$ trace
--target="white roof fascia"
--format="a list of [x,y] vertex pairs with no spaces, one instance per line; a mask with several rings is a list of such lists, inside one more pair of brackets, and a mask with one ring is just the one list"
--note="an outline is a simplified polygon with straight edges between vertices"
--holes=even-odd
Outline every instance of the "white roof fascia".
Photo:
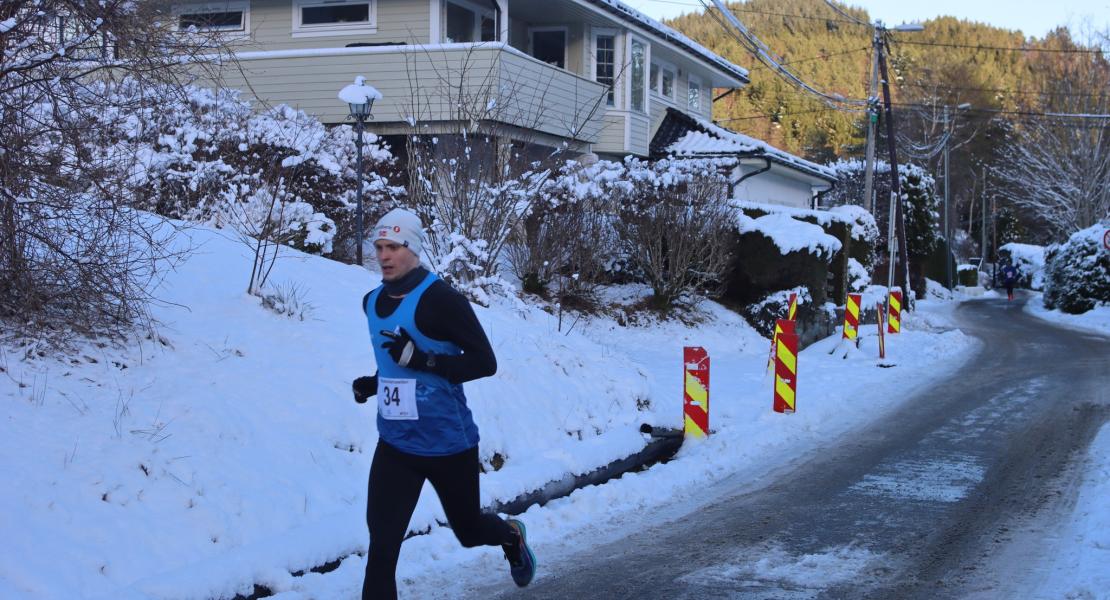
[[[622,20],[625,25],[639,34],[650,38],[652,42],[660,44],[675,52],[698,62],[719,77],[713,77],[709,83],[712,87],[727,88],[744,88],[748,83],[749,71],[724,59],[688,37],[617,0],[571,0],[577,4],[599,15],[616,20]],[[666,34],[691,47],[685,48],[665,38]],[[613,8],[616,13],[604,10],[597,4],[606,4]]]

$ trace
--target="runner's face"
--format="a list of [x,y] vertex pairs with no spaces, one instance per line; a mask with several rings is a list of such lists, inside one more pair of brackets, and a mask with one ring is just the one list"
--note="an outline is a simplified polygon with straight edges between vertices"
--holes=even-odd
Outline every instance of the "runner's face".
[[420,262],[418,257],[408,248],[390,240],[377,240],[374,244],[376,255],[381,269],[383,281],[393,281],[403,277],[412,270],[419,266]]

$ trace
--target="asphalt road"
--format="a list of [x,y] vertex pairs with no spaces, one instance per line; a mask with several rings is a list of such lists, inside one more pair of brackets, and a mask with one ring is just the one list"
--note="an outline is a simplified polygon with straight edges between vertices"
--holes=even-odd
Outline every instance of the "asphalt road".
[[[509,593],[514,598],[822,599],[827,598],[1027,598],[1041,546],[1038,536],[1049,534],[1075,503],[1082,453],[1110,415],[1110,339],[1054,327],[1021,312],[1020,301],[987,300],[964,303],[957,311],[960,329],[984,341],[982,352],[958,375],[910,400],[890,418],[863,429],[757,492],[718,490],[720,500],[680,519],[657,523],[627,538],[584,550],[571,562],[543,565],[547,575],[528,589]],[[739,481],[719,484],[743,489]]]

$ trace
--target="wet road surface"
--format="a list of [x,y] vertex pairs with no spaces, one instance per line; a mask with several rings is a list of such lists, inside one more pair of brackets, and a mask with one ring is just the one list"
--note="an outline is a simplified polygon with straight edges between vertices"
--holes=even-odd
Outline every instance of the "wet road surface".
[[[658,523],[627,538],[583,551],[571,562],[542,565],[550,576],[505,597],[574,599],[579,598],[772,599],[1025,597],[1030,560],[1035,560],[1037,527],[1063,519],[1076,499],[1078,460],[1110,413],[1110,339],[1054,327],[1022,312],[1019,301],[987,300],[964,303],[956,312],[961,330],[983,340],[982,352],[953,377],[913,398],[889,418],[861,430],[836,447],[778,478],[777,482],[756,492],[720,492],[721,500],[679,520]],[[743,489],[739,481],[718,484]]]

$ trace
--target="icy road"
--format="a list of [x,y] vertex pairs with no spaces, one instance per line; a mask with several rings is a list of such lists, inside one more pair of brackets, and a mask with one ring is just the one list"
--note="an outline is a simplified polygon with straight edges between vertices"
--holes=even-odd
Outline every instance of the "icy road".
[[957,312],[960,328],[984,341],[983,351],[952,379],[919,395],[888,419],[856,432],[758,492],[750,492],[750,482],[727,480],[705,495],[715,500],[689,514],[673,511],[630,537],[581,551],[572,561],[541,565],[549,575],[530,588],[503,597],[554,598],[757,598],[761,599],[844,598],[981,598],[1030,597],[1047,540],[1074,503],[1079,475],[1078,459],[1110,414],[1110,339],[1055,327],[1024,314],[1018,301],[986,300],[964,303]]

